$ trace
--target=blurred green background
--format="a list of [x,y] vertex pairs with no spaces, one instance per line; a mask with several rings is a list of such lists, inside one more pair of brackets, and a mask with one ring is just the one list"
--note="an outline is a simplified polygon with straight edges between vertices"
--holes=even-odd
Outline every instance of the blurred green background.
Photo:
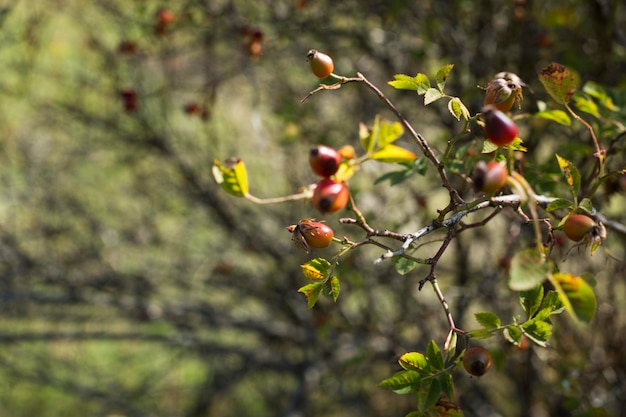
[[[354,84],[299,101],[320,82],[308,70],[305,53],[313,47],[334,56],[336,73],[351,76],[360,71],[384,91],[434,147],[442,147],[461,127],[440,104],[423,109],[421,97],[386,86],[396,73],[433,75],[443,64],[455,64],[447,89],[477,112],[482,102],[481,86],[499,71],[517,72],[530,86],[523,109],[534,112],[536,100],[548,100],[535,74],[552,61],[560,62],[608,88],[622,110],[611,117],[623,123],[626,118],[626,7],[620,0],[541,1],[468,1],[181,0],[174,2],[147,0],[19,0],[1,2],[0,17],[0,353],[0,415],[4,417],[51,416],[247,416],[402,416],[414,407],[414,399],[378,389],[377,382],[398,370],[397,357],[408,350],[423,350],[430,339],[444,340],[448,327],[437,298],[428,290],[417,292],[417,281],[427,273],[425,266],[404,277],[397,274],[392,264],[372,265],[380,250],[368,248],[354,253],[341,264],[342,295],[336,305],[325,300],[310,311],[297,289],[306,282],[299,268],[310,256],[296,249],[284,227],[304,217],[319,217],[307,203],[260,206],[226,195],[212,179],[212,161],[237,156],[247,161],[252,193],[262,198],[288,194],[316,180],[308,168],[308,148],[313,144],[358,145],[358,123],[393,117],[370,92]],[[593,257],[575,251],[566,257],[567,243],[561,249],[568,271],[596,273],[599,309],[592,327],[582,329],[563,316],[550,348],[519,351],[498,338],[486,342],[496,357],[496,368],[482,380],[455,374],[458,400],[467,416],[610,416],[626,409],[625,309],[624,264],[600,249]],[[487,227],[458,237],[440,265],[439,279],[460,326],[477,327],[472,314],[487,308],[507,318],[521,313],[515,296],[506,286],[506,258],[531,239],[531,229],[513,213],[505,213]],[[372,162],[349,184],[371,225],[408,233],[431,222],[440,206],[440,185],[432,171],[399,187],[371,183],[388,168]],[[529,173],[557,173],[554,150],[588,169],[592,163],[587,132],[579,124],[566,128],[547,123],[524,126]],[[624,184],[617,181],[595,203],[608,217],[625,224]],[[624,235],[610,230],[606,248],[617,259],[625,260]],[[601,140],[617,144],[618,163],[624,164],[624,138],[607,129]],[[339,235],[360,232],[337,224],[340,213],[324,217]],[[159,24],[157,14],[164,6],[173,12],[173,22]]]

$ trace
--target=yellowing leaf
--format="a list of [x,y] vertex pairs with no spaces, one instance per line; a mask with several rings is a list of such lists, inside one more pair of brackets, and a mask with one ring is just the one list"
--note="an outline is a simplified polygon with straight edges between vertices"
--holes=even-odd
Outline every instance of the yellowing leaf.
[[236,158],[229,158],[223,163],[216,159],[213,166],[212,171],[215,181],[222,186],[225,191],[233,195],[240,197],[244,197],[249,194],[247,172],[243,160]]
[[551,282],[556,288],[562,302],[566,309],[574,319],[588,324],[592,320],[595,315],[597,304],[595,294],[592,287],[582,278],[571,274],[562,273],[558,273],[551,276]]
[[298,292],[303,293],[307,300],[307,307],[310,309],[315,305],[318,299],[320,294],[323,287],[323,283],[315,282],[316,283],[311,283],[304,286],[299,289]]
[[574,71],[569,69],[561,64],[557,63],[553,63],[542,69],[539,75],[539,80],[544,86],[546,90],[554,100],[560,104],[565,104],[569,102],[571,98],[578,88],[580,81],[578,74]]
[[409,162],[417,159],[417,155],[410,151],[396,145],[388,144],[382,148],[372,154],[371,158],[383,162],[396,163]]
[[329,275],[331,268],[331,264],[326,260],[322,258],[315,258],[302,265],[301,266],[302,271],[306,278],[316,281],[322,280],[326,279]]

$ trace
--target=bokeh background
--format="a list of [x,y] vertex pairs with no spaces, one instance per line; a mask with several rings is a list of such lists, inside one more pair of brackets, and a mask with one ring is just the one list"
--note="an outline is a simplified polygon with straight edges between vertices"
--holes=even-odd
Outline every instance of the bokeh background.
[[[615,163],[624,165],[624,124],[626,120],[626,7],[621,0],[412,1],[240,0],[94,0],[17,0],[0,2],[0,414],[4,417],[164,416],[205,417],[402,416],[413,409],[416,400],[377,388],[378,382],[399,370],[396,360],[404,351],[424,350],[431,337],[442,344],[448,326],[436,296],[427,288],[416,291],[426,267],[401,277],[390,262],[374,266],[379,249],[356,251],[340,264],[342,294],[336,304],[324,299],[310,311],[297,289],[306,283],[299,266],[311,257],[293,246],[285,227],[304,217],[319,217],[309,204],[300,202],[261,207],[225,194],[211,177],[214,158],[242,157],[249,169],[251,192],[260,197],[284,196],[316,180],[307,165],[308,148],[315,143],[358,146],[358,123],[393,117],[369,91],[355,84],[299,101],[320,82],[308,70],[306,52],[313,47],[333,55],[338,74],[352,76],[359,70],[382,89],[436,149],[463,128],[441,103],[424,108],[420,97],[385,85],[396,73],[433,75],[443,64],[455,64],[446,89],[463,100],[473,113],[481,109],[483,85],[498,71],[513,71],[528,83],[523,111],[534,112],[538,100],[550,101],[537,79],[537,72],[554,60],[578,71],[583,81],[593,80],[606,88],[622,108],[601,121],[592,118],[607,148],[611,142]],[[557,248],[564,270],[595,273],[599,308],[592,326],[582,327],[560,316],[549,349],[517,350],[499,337],[484,342],[496,358],[494,369],[481,380],[455,373],[456,394],[466,416],[618,416],[626,407],[625,235],[609,229],[609,240],[593,257],[564,241]],[[486,309],[508,318],[522,313],[515,295],[506,286],[507,257],[530,242],[531,228],[507,210],[487,226],[459,236],[439,265],[439,280],[460,328],[478,327],[472,314]],[[397,187],[372,182],[389,168],[371,162],[349,184],[365,215],[374,227],[409,233],[431,222],[444,201],[432,171]],[[593,163],[588,133],[582,126],[520,122],[528,151],[526,167],[539,192],[559,193],[555,150],[576,163],[587,176]],[[594,204],[615,222],[626,224],[624,183],[616,179],[600,193]],[[360,231],[337,223],[341,213],[323,218],[340,234],[364,235]],[[157,12],[169,9],[174,20],[158,24]],[[481,145],[480,135],[469,135],[464,142]]]

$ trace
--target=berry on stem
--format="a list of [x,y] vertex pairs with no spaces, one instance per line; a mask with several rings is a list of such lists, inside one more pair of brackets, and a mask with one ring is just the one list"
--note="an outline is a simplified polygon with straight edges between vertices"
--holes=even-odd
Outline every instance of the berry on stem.
[[298,224],[288,226],[287,228],[292,234],[292,240],[300,247],[308,252],[310,248],[325,248],[330,245],[334,237],[334,231],[329,226],[322,222],[318,222],[313,219],[308,218],[306,219],[301,219]]
[[490,161],[486,163],[483,161],[479,161],[476,165],[472,177],[475,188],[479,191],[490,194],[495,192],[505,186],[508,175],[508,170],[503,164],[497,161]]
[[568,217],[563,227],[564,232],[568,238],[572,240],[577,242],[582,240],[586,236],[591,233],[593,229],[597,227],[596,222],[588,216],[581,214],[573,214]]
[[463,356],[463,367],[470,375],[477,376],[481,376],[488,372],[492,364],[492,360],[489,351],[482,347],[473,347],[466,350]]
[[482,113],[485,135],[491,142],[498,146],[505,146],[510,144],[515,140],[518,135],[518,128],[515,122],[499,110],[489,104],[483,108]]
[[309,156],[309,162],[313,172],[322,177],[329,177],[337,172],[339,165],[341,162],[341,156],[338,151],[331,147],[323,145],[319,145],[310,149]]
[[313,206],[322,213],[333,213],[340,210],[345,207],[349,199],[349,191],[346,185],[342,182],[338,182],[329,178],[324,178],[317,183],[312,199]]
[[307,58],[312,72],[319,78],[325,78],[332,74],[334,67],[334,63],[331,57],[312,48],[307,54]]

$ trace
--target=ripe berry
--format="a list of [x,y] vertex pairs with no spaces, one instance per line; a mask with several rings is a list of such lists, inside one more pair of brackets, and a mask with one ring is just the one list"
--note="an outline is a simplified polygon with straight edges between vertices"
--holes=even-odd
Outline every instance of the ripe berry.
[[582,214],[574,214],[569,216],[565,222],[563,229],[565,233],[568,238],[574,241],[580,241],[594,229],[597,225],[594,220],[587,216]]
[[319,78],[326,78],[332,73],[334,69],[334,65],[333,61],[331,57],[312,48],[307,55],[307,59],[310,65],[312,72]]
[[156,18],[157,20],[155,28],[155,33],[158,35],[164,35],[167,31],[168,26],[174,21],[175,17],[174,13],[168,9],[159,9],[156,14]]
[[518,128],[515,122],[499,110],[490,105],[483,107],[482,113],[484,124],[485,135],[491,142],[498,146],[505,146],[511,144],[516,138],[518,134]]
[[130,89],[120,91],[120,96],[122,97],[124,108],[127,112],[133,112],[137,110],[139,105],[138,100],[138,94],[136,90]]
[[313,194],[312,201],[313,206],[322,213],[333,213],[345,207],[349,199],[349,191],[347,187],[344,183],[335,181],[329,178],[324,178],[318,182]]
[[483,161],[479,161],[476,165],[472,177],[475,188],[479,191],[490,194],[495,192],[502,188],[506,183],[508,175],[508,170],[504,165],[496,161],[490,161],[486,163]]
[[484,347],[473,347],[466,350],[463,357],[463,364],[464,368],[470,375],[477,376],[481,376],[488,372],[491,366],[492,362],[490,353]]
[[322,222],[317,222],[312,219],[301,219],[298,224],[288,226],[287,228],[292,234],[292,240],[300,247],[308,252],[310,248],[325,248],[330,245],[334,237],[334,230]]
[[323,145],[319,145],[310,149],[309,156],[309,162],[313,172],[322,177],[329,177],[337,172],[341,160],[341,156],[338,151],[331,147]]

